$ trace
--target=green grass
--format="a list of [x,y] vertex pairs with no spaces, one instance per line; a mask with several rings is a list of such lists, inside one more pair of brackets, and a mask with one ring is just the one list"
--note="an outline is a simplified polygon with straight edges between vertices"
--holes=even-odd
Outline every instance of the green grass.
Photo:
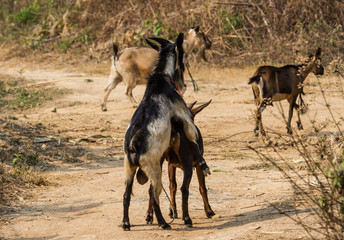
[[19,85],[24,81],[24,77],[16,78],[10,76],[2,75],[0,77],[0,110],[4,111],[5,110],[22,110],[37,107],[42,105],[45,101],[52,100],[55,95],[61,95],[70,93],[70,90],[47,88],[39,88],[37,89],[27,88]]
[[229,173],[232,171],[228,171],[219,169],[214,169],[213,172],[220,172]]

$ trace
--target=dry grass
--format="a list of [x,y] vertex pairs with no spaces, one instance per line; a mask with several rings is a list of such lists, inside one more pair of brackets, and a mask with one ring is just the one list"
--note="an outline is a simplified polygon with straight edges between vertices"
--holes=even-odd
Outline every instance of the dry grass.
[[[104,60],[111,55],[111,41],[118,43],[121,49],[127,46],[141,46],[145,44],[144,38],[154,35],[174,39],[179,31],[186,32],[192,26],[200,25],[213,42],[212,50],[209,59],[212,63],[223,65],[230,64],[292,63],[295,50],[299,50],[306,54],[319,46],[326,47],[324,58],[325,62],[329,64],[334,58],[343,58],[343,37],[342,20],[344,16],[344,5],[339,1],[303,1],[295,0],[249,1],[249,5],[218,4],[216,0],[199,1],[181,1],[155,0],[147,2],[138,0],[114,2],[95,0],[80,1],[81,5],[75,5],[69,1],[49,1],[41,0],[35,5],[30,1],[18,1],[13,4],[5,3],[0,9],[0,18],[4,23],[0,28],[0,42],[11,42],[19,40],[20,44],[8,54],[12,56],[26,54],[23,48],[46,53],[53,51],[61,53],[68,53],[78,58],[85,58],[94,61]],[[25,11],[36,11],[35,15],[24,15]],[[68,8],[69,14],[64,22],[62,18]],[[54,25],[58,20],[61,24],[58,28]]]

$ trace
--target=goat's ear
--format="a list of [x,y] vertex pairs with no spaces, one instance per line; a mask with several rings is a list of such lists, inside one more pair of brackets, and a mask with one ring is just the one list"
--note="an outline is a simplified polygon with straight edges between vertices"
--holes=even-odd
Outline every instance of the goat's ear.
[[112,48],[113,46],[113,52],[114,56],[117,56],[118,50],[118,48],[116,44],[113,44]]
[[194,108],[193,107],[192,112],[194,116],[201,111],[211,103],[212,99],[210,101],[202,105],[197,107],[198,108]]
[[160,52],[161,48],[157,45],[147,39],[145,39],[148,45],[149,45],[154,49],[159,52]]
[[191,111],[192,109],[197,102],[196,100],[195,102],[191,103],[188,107]]
[[184,35],[181,31],[177,37],[175,42],[177,46],[179,49],[183,47],[184,37]]
[[198,33],[200,29],[200,26],[196,26],[194,30],[197,34]]
[[316,52],[315,57],[316,59],[320,57],[321,53],[321,48],[319,47]]
[[161,47],[165,46],[171,43],[170,41],[162,38],[152,37],[147,38],[150,40],[152,40],[157,42],[162,45],[161,46]]

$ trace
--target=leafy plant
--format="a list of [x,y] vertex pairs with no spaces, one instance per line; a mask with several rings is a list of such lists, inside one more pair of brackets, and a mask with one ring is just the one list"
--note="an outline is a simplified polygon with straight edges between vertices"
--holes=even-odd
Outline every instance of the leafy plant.
[[18,23],[24,24],[28,24],[37,22],[38,19],[40,14],[39,15],[40,6],[37,2],[37,0],[36,0],[30,5],[20,10],[20,12],[14,15],[15,21]]
[[88,46],[94,39],[94,37],[89,28],[85,28],[85,29],[79,38],[79,40],[83,43],[87,44]]
[[58,45],[59,48],[65,51],[66,51],[70,48],[72,41],[71,39],[62,39]]
[[[266,143],[267,152],[263,153],[249,147],[258,154],[262,161],[267,162],[277,168],[289,181],[295,192],[295,206],[299,207],[295,209],[296,217],[286,213],[289,217],[299,224],[304,227],[305,231],[314,239],[314,232],[320,234],[327,239],[344,239],[344,140],[344,133],[341,129],[341,123],[344,118],[339,116],[340,120],[336,119],[326,98],[324,89],[322,87],[320,81],[318,81],[320,92],[322,96],[329,114],[332,118],[331,124],[336,131],[328,135],[322,133],[324,128],[315,126],[316,121],[312,119],[313,130],[316,135],[315,139],[310,143],[306,134],[300,136],[295,131],[289,139],[280,138],[280,141],[287,143],[302,157],[303,167],[306,173],[299,171],[286,159],[279,154],[279,149],[269,143],[269,139]],[[298,215],[306,209],[315,221],[307,222],[306,217]],[[279,156],[278,161],[271,156],[271,152],[275,152]],[[329,121],[325,124],[329,124]]]
[[158,21],[154,24],[153,30],[154,36],[159,37],[161,33],[162,28],[164,27],[162,22],[160,20],[156,20]]

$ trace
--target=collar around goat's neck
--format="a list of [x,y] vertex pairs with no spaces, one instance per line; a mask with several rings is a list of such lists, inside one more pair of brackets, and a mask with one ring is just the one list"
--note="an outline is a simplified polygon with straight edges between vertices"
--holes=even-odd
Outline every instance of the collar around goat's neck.
[[160,74],[167,78],[173,85],[178,93],[181,95],[181,94],[178,88],[173,80],[173,78],[168,74],[161,72],[160,73]]

